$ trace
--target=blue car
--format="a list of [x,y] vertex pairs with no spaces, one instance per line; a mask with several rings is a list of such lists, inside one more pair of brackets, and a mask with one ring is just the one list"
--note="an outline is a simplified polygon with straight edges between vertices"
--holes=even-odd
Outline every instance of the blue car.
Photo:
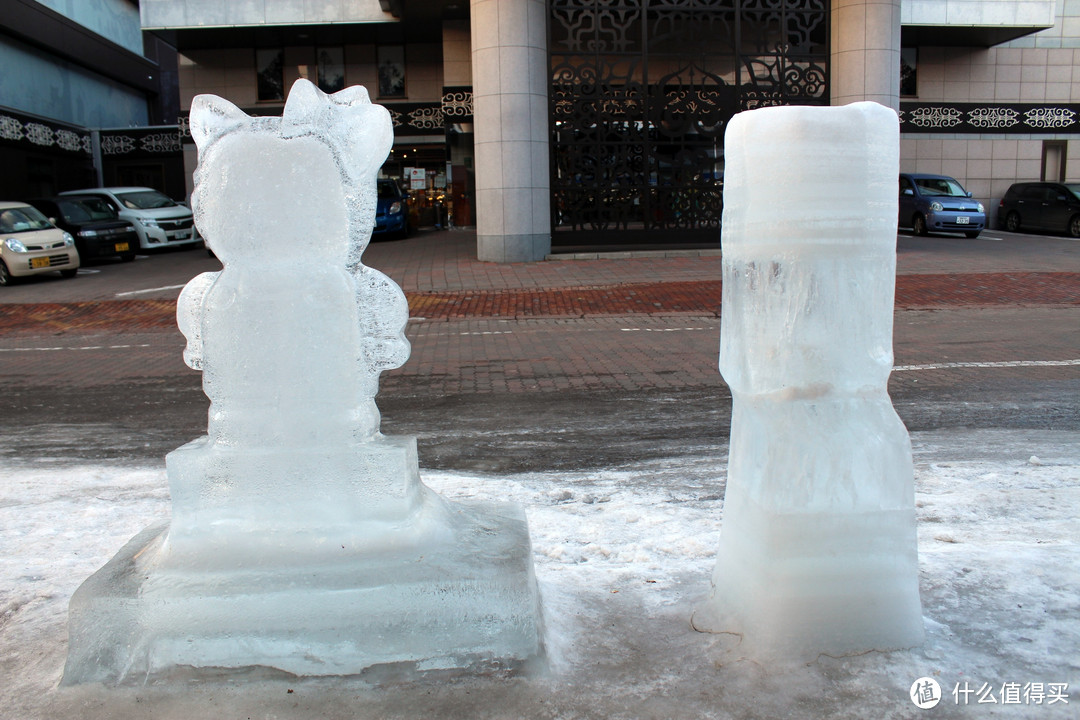
[[970,238],[976,238],[985,227],[986,219],[984,206],[971,198],[972,194],[964,189],[959,182],[948,176],[928,174],[905,173],[899,175],[899,226],[912,228],[916,235],[924,236],[932,232],[959,232]]
[[377,205],[375,221],[372,238],[377,239],[407,237],[410,233],[407,196],[395,180],[385,178],[377,179]]

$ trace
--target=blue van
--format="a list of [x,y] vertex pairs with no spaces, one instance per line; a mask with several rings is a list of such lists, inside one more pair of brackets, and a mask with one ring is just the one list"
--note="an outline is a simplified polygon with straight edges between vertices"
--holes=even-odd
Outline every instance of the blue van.
[[969,238],[976,238],[986,226],[985,206],[971,198],[972,194],[968,192],[952,177],[930,174],[904,173],[899,175],[899,227],[911,227],[916,235],[924,236],[932,232],[953,232],[962,233]]

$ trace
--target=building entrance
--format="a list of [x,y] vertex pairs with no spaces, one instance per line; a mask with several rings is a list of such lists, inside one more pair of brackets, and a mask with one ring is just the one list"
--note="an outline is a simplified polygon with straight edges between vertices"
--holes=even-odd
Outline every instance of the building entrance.
[[828,105],[829,0],[551,0],[549,7],[551,195],[553,251],[566,251],[596,246],[719,246],[724,162],[722,137],[728,121],[738,111],[773,105]]

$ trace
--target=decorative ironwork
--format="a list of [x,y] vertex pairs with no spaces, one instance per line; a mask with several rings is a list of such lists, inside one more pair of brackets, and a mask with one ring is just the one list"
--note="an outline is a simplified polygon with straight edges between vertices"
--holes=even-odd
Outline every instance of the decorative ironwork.
[[900,117],[900,132],[911,133],[944,132],[953,133],[1046,133],[1077,132],[1080,128],[1080,104],[982,103],[935,103],[901,102]]
[[[731,116],[742,110],[771,105],[829,103],[827,85],[829,0],[551,0],[549,25],[553,240],[555,246],[615,243],[718,242],[722,207],[723,133]],[[673,236],[667,230],[689,231]]]
[[91,137],[88,130],[74,126],[67,126],[47,120],[35,118],[5,108],[0,110],[0,142],[12,145],[32,146],[36,150],[47,149],[89,156],[91,152]]
[[418,108],[410,112],[408,124],[413,127],[420,130],[442,130],[444,126],[444,118],[441,106],[431,106]]
[[444,87],[442,98],[442,112],[447,121],[462,122],[472,122],[474,112],[473,91],[471,87]]

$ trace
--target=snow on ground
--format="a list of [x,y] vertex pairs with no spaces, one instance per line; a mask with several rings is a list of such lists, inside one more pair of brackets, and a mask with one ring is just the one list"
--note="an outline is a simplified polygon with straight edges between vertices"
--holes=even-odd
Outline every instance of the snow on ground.
[[[0,718],[368,718],[590,718],[969,717],[1078,718],[1080,709],[1080,434],[1013,431],[939,431],[914,434],[922,596],[928,640],[921,649],[822,659],[806,665],[763,667],[742,658],[732,636],[696,634],[687,622],[695,603],[706,595],[722,519],[723,457],[676,458],[596,472],[534,473],[500,477],[421,472],[426,483],[450,499],[509,499],[523,504],[528,514],[547,627],[548,667],[517,678],[430,678],[373,685],[359,678],[285,679],[251,675],[207,681],[129,688],[57,688],[66,652],[66,611],[72,591],[143,527],[169,514],[164,468],[28,465],[0,470]],[[924,675],[939,682],[944,697],[936,708],[920,711],[907,696],[913,682]]]

